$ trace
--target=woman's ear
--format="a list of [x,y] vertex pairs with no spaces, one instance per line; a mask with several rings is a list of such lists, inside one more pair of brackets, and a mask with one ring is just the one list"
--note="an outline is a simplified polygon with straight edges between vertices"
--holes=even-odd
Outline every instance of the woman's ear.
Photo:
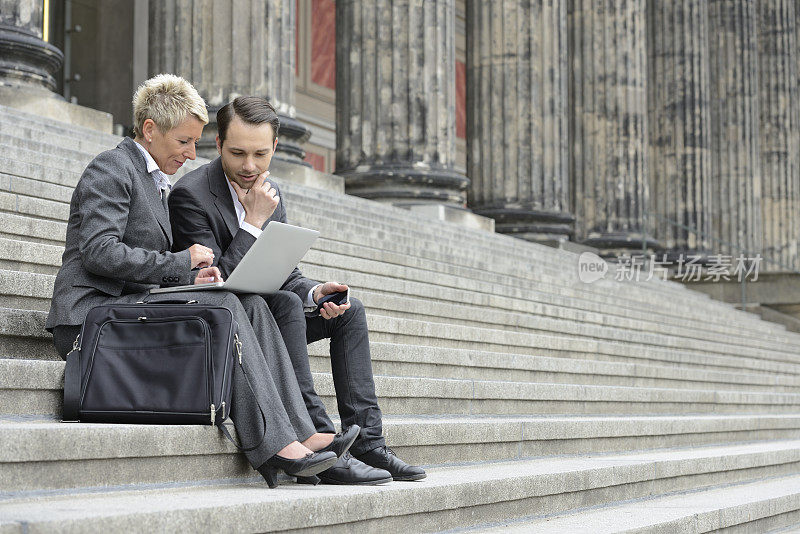
[[146,142],[152,142],[152,139],[155,127],[156,127],[154,121],[151,119],[146,119],[142,126],[142,134]]

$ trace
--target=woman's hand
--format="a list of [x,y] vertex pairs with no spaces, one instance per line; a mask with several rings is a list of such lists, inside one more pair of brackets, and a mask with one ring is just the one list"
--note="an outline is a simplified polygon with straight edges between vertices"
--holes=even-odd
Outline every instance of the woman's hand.
[[198,271],[198,273],[193,284],[196,285],[217,282],[222,282],[223,279],[219,270],[217,267],[207,267]]
[[194,244],[189,248],[191,260],[191,268],[193,269],[197,267],[204,268],[209,267],[213,264],[214,256],[212,249],[208,247],[198,244]]

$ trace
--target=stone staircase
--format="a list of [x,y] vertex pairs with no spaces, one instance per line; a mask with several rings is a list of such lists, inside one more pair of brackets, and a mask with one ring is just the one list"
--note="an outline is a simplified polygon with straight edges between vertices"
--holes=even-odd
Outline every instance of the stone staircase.
[[[430,477],[417,483],[393,483],[380,487],[314,487],[285,484],[271,491],[216,429],[210,427],[65,424],[60,422],[63,369],[43,325],[62,251],[71,192],[86,164],[99,152],[116,145],[120,139],[70,125],[53,123],[0,105],[0,384],[0,533],[60,531],[257,531],[325,528],[325,532],[470,530],[536,532],[659,532],[800,530],[800,335],[667,281],[623,283],[608,279],[585,285],[577,279],[577,255],[502,236],[470,230],[364,200],[281,182],[292,222],[321,230],[321,237],[301,265],[308,277],[346,281],[367,307],[377,388],[389,443],[402,458],[426,465]],[[309,347],[318,390],[334,414],[336,406],[324,342]]]

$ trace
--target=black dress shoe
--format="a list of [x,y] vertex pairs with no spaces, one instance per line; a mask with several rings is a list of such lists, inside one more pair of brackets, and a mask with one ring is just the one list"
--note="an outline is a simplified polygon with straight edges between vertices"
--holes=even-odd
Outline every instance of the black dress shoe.
[[357,456],[357,459],[366,464],[389,472],[395,481],[410,481],[422,479],[426,477],[425,471],[420,467],[407,464],[398,458],[392,450],[386,446],[382,446]]
[[331,467],[336,463],[337,459],[336,455],[330,451],[324,452],[313,452],[300,459],[290,459],[282,457],[276,454],[270,458],[256,470],[266,479],[270,488],[276,487],[277,483],[277,473],[279,468],[291,476],[311,477]]
[[336,434],[330,444],[324,448],[319,450],[318,452],[332,451],[339,457],[343,456],[350,448],[359,434],[361,429],[358,425],[353,425],[345,431]]
[[318,474],[317,477],[298,477],[297,483],[314,484],[313,478],[316,478],[324,484],[341,485],[376,485],[386,483],[392,481],[392,475],[388,471],[367,465],[356,459],[348,452],[343,455],[332,467]]

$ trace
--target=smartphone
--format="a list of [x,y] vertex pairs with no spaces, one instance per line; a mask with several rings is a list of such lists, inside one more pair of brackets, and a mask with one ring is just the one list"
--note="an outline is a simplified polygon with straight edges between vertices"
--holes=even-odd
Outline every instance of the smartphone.
[[343,305],[349,302],[349,288],[345,291],[338,292],[331,294],[327,295],[321,298],[318,303],[317,310],[318,312],[326,302],[332,302],[337,305]]

